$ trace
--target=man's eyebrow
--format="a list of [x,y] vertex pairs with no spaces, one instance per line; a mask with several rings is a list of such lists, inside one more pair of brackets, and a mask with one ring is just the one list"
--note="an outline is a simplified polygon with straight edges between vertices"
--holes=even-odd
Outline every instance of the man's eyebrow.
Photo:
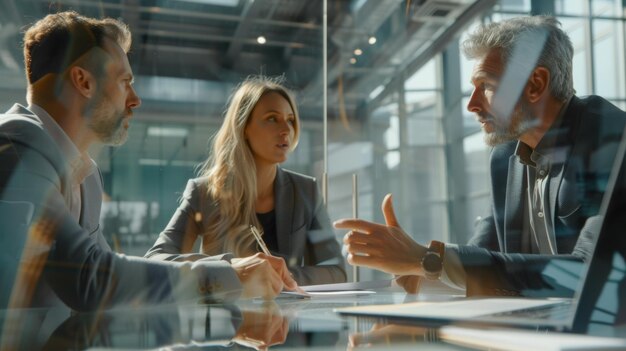
[[474,75],[470,78],[470,84],[474,84],[476,81],[485,80],[497,80],[498,78],[497,76],[491,73],[482,71]]

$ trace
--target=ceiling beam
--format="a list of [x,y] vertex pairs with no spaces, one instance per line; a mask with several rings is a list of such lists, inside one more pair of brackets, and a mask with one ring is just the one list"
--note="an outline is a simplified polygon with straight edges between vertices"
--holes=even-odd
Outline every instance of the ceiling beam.
[[497,0],[478,0],[472,4],[446,29],[444,33],[434,39],[428,47],[422,48],[421,53],[410,62],[405,65],[400,72],[393,77],[386,85],[383,91],[376,97],[367,103],[371,110],[380,105],[385,98],[391,93],[395,91],[396,84],[402,84],[407,78],[418,70],[439,52],[443,51],[448,44],[477,17],[492,8],[495,4]]
[[[243,18],[239,15],[233,15],[221,14],[216,12],[184,10],[152,6],[140,6],[127,8],[122,4],[108,3],[96,0],[56,0],[55,3],[59,5],[90,7],[94,7],[100,9],[135,11],[142,13],[147,13],[157,15],[175,16],[207,20],[217,20],[233,22],[240,22]],[[252,22],[256,24],[263,24],[282,27],[293,28],[304,28],[312,30],[321,30],[320,26],[315,24],[286,21],[281,21],[265,19],[253,19]],[[41,2],[47,4],[50,0],[41,0]]]
[[[375,33],[378,29],[397,9],[404,2],[401,0],[369,0],[352,16],[345,16],[342,21],[328,30],[334,30],[328,37],[337,45],[337,50],[332,57],[328,58],[329,62],[328,77],[328,85],[332,84],[336,81],[338,76],[342,74],[354,49],[365,41],[367,37],[367,33]],[[323,76],[321,70],[315,79],[306,87],[303,95],[309,97],[314,100],[321,100],[320,95],[322,94]],[[356,33],[363,33],[364,36],[354,35]]]
[[[234,33],[232,38],[245,38],[251,26],[253,19],[259,17],[263,9],[267,4],[267,0],[258,0],[251,2],[246,2],[241,13],[242,20],[240,20]],[[239,55],[244,43],[242,40],[233,40],[230,44],[225,54],[223,63],[229,67],[234,66],[235,62]]]

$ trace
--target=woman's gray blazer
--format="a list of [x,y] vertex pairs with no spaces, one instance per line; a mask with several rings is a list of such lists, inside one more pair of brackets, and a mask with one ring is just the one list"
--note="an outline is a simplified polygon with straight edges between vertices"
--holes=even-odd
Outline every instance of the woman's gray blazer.
[[[277,256],[283,257],[297,282],[301,285],[332,283],[347,281],[344,264],[339,245],[334,236],[328,215],[322,203],[314,178],[279,168],[278,166],[274,187],[276,223],[278,250]],[[167,260],[194,260],[207,257],[206,255],[192,252],[194,244],[199,236],[201,241],[214,211],[217,209],[215,201],[209,197],[206,177],[189,180],[178,209],[151,249],[146,253],[145,257]],[[207,252],[208,255],[217,257],[225,252]]]

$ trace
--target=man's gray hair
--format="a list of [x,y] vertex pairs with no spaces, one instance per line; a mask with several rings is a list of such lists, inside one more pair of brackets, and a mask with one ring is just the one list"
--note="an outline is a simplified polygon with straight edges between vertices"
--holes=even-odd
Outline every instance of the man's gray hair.
[[508,64],[520,63],[520,58],[511,58],[516,45],[531,45],[527,41],[539,40],[545,36],[545,43],[536,63],[525,62],[526,65],[531,64],[544,67],[550,72],[550,79],[549,88],[553,96],[559,100],[564,101],[571,97],[574,93],[572,72],[573,46],[569,37],[560,27],[561,23],[553,17],[545,16],[529,16],[514,18],[482,25],[463,42],[462,49],[468,59],[475,59],[483,57],[493,50],[499,50],[503,61]]

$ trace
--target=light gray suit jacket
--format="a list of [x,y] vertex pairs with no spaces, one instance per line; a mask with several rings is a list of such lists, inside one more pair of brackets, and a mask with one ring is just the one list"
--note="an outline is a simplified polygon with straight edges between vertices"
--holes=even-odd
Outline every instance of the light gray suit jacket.
[[0,237],[0,262],[6,269],[0,279],[0,308],[6,307],[11,293],[22,298],[19,305],[48,307],[63,304],[77,310],[91,310],[120,304],[166,302],[178,299],[194,299],[200,297],[219,300],[229,300],[239,297],[241,286],[236,274],[228,262],[222,261],[185,263],[159,262],[113,253],[103,238],[98,226],[101,202],[101,180],[98,172],[88,177],[82,184],[82,207],[80,223],[73,218],[68,209],[71,185],[68,163],[54,141],[45,131],[39,118],[25,108],[17,104],[5,114],[0,116],[0,199],[5,205],[13,203],[29,203],[34,210],[31,216],[15,216],[6,212],[0,214],[2,223]]
[[[322,203],[314,178],[286,170],[278,167],[274,187],[278,255],[284,258],[297,282],[302,285],[345,282],[346,276],[341,250],[334,236],[327,213]],[[192,260],[207,256],[199,254],[189,253],[191,247],[198,237],[202,239],[217,209],[215,201],[209,196],[207,188],[207,177],[189,180],[182,197],[180,206],[151,249],[146,253],[146,257],[168,260]],[[224,252],[205,252],[209,255],[219,255]],[[332,259],[332,264],[319,264]]]

